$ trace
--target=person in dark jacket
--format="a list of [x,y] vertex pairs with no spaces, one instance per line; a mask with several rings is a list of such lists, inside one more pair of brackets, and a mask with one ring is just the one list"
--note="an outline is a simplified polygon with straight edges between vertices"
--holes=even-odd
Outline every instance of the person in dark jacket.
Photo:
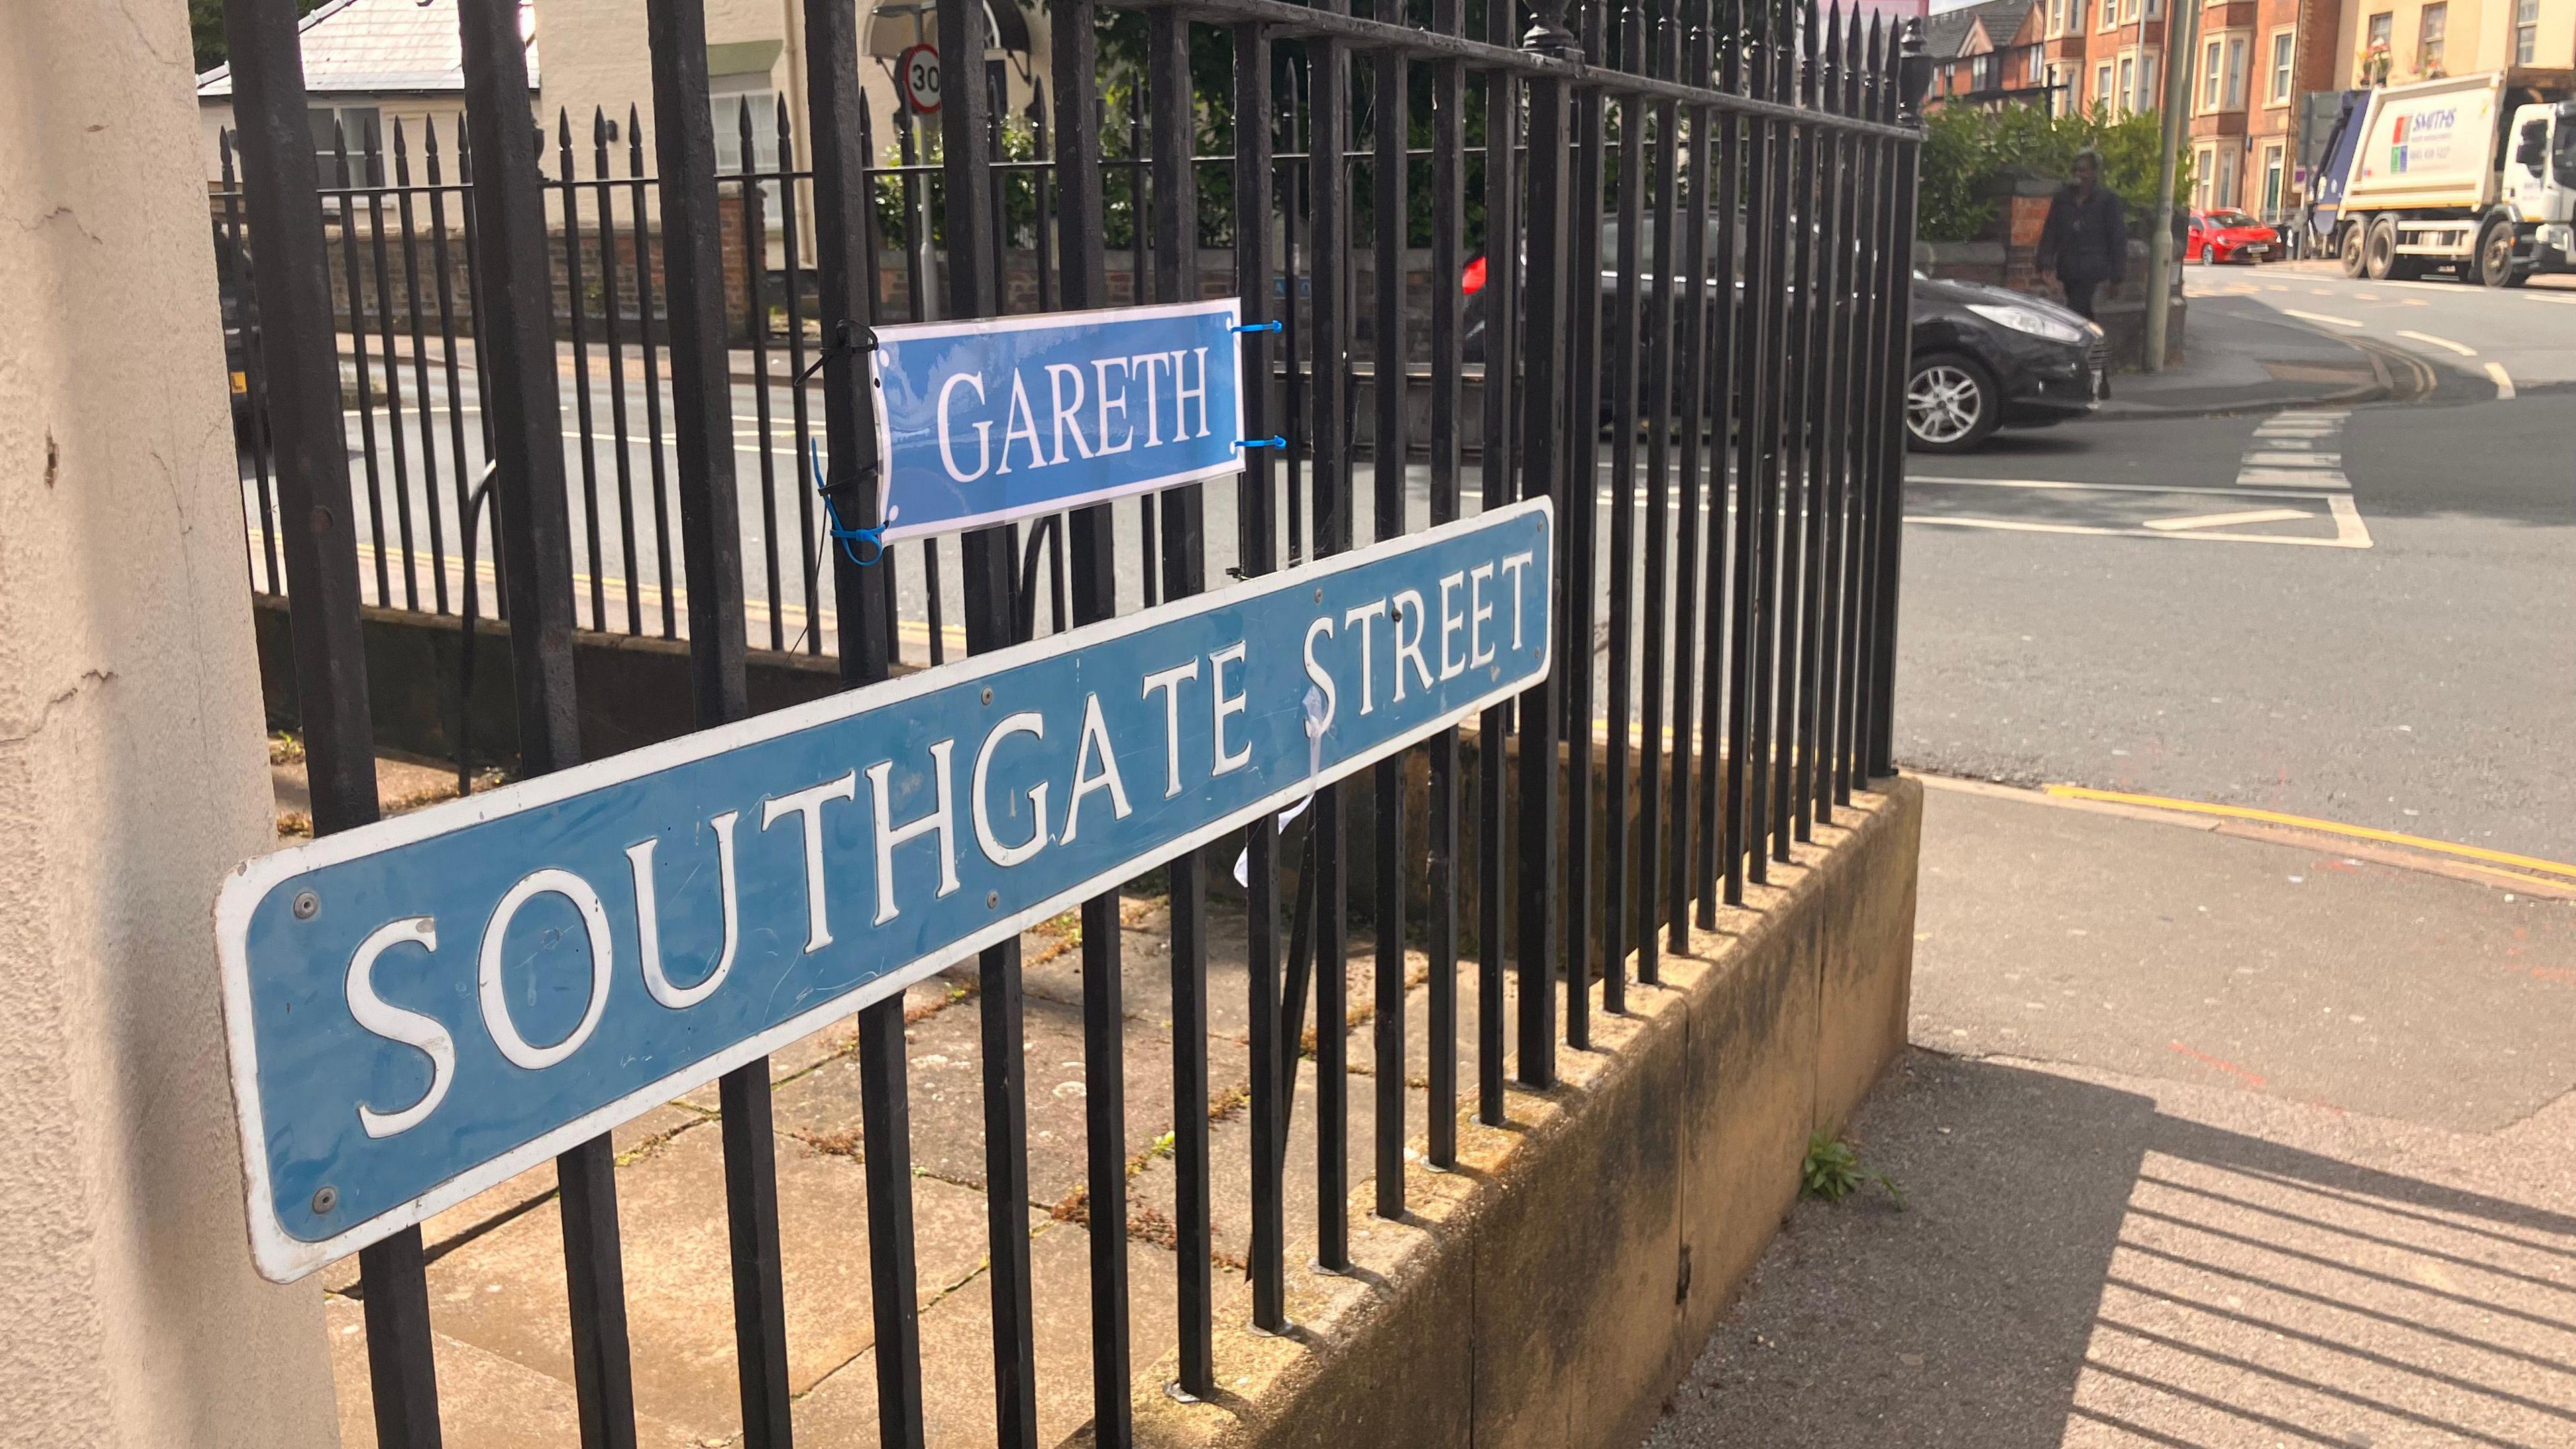
[[2069,308],[2091,319],[2097,287],[2114,296],[2129,259],[2124,205],[2117,195],[2100,185],[2102,157],[2089,147],[2077,153],[2070,167],[2072,179],[2052,198],[2036,256],[2039,272],[2060,282]]

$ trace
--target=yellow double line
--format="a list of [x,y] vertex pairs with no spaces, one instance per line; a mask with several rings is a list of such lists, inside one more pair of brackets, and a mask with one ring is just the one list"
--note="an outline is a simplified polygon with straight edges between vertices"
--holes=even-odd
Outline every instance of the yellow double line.
[[2050,784],[2042,792],[2057,798],[2095,801],[2262,823],[2392,845],[2477,862],[2483,873],[2560,889],[2576,884],[2576,865],[2386,830],[2261,809],[2097,789],[2069,784]]

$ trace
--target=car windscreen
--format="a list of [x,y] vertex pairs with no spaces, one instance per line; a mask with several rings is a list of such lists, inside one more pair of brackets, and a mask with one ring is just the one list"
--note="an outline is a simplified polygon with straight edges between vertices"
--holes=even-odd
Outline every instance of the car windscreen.
[[2257,226],[2261,224],[2256,218],[2242,211],[2226,210],[2206,213],[2207,224],[2221,228],[2229,228]]

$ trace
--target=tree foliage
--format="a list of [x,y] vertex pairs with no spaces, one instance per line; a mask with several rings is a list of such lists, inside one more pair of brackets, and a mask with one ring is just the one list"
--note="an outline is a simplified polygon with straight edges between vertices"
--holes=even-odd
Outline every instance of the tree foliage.
[[[2105,109],[2053,117],[2034,105],[1992,107],[1946,106],[1929,115],[1921,165],[1919,236],[1937,242],[1984,237],[2000,209],[1995,182],[2009,172],[2064,178],[2075,154],[2089,145],[2104,157],[2103,183],[2125,201],[2137,224],[2153,213],[2160,148],[2160,119],[2154,111],[2113,119]],[[2188,194],[2191,155],[2186,150],[2178,159],[2177,195]]]
[[[226,40],[224,26],[224,0],[188,0],[195,68],[200,74],[226,61]],[[298,15],[308,13],[318,6],[323,0],[297,0]]]

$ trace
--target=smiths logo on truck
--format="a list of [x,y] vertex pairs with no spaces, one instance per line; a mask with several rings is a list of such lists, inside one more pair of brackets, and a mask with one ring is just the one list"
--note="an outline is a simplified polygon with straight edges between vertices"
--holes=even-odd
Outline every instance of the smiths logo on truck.
[[2438,166],[2447,160],[2457,117],[2456,106],[2410,116],[2402,114],[2394,118],[2390,141],[2390,170],[2398,175],[2410,171],[2410,161]]

